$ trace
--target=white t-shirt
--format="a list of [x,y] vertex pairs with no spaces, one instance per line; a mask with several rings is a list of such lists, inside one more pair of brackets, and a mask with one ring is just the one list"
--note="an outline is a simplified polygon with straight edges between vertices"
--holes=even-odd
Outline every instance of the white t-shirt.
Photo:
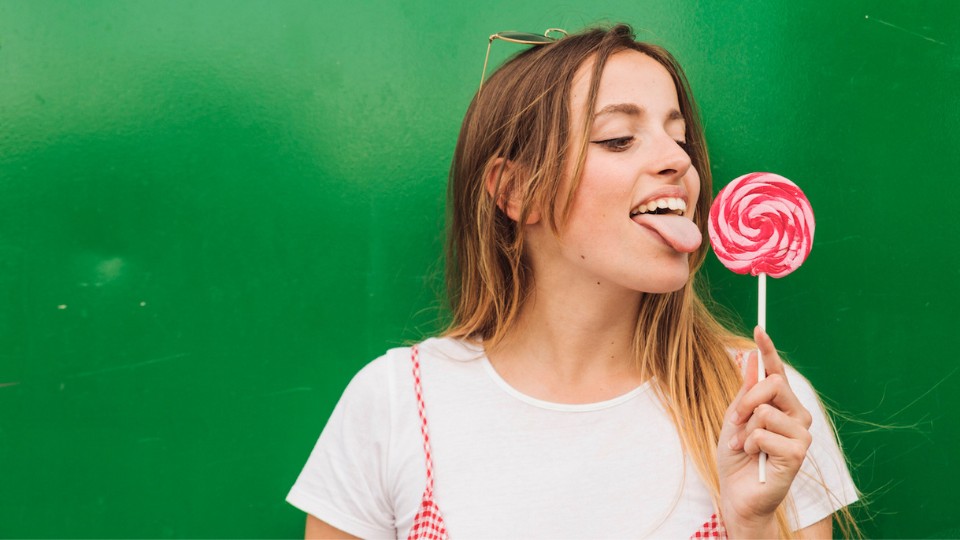
[[[420,346],[421,377],[433,457],[436,501],[452,538],[688,538],[717,510],[691,461],[682,455],[679,436],[649,382],[624,395],[601,403],[569,405],[546,402],[522,394],[499,377],[478,345],[447,338],[429,339]],[[406,538],[426,485],[425,461],[409,349],[397,348],[363,368],[347,387],[286,501],[347,533],[366,538]],[[792,488],[799,516],[790,516],[794,530],[808,526],[857,499],[856,491],[836,442],[808,381],[787,365],[788,380],[796,395],[813,416],[813,443]],[[806,478],[805,471],[816,476],[814,461],[834,495],[830,498],[816,481]]]

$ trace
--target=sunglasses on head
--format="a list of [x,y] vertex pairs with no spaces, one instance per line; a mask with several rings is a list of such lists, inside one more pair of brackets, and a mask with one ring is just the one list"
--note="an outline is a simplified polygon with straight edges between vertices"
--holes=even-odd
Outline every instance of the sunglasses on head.
[[[568,35],[567,31],[557,28],[549,28],[543,34],[539,34],[509,31],[499,32],[494,34],[489,37],[478,94],[482,88],[488,63],[491,46],[494,40],[498,39],[514,43],[530,45],[543,45],[552,43]],[[561,37],[552,37],[550,33],[561,34]]]

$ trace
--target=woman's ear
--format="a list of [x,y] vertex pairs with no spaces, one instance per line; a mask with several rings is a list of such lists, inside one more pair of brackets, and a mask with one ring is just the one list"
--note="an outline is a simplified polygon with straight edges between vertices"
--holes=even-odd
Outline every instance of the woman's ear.
[[[489,196],[497,198],[496,204],[512,221],[519,221],[521,215],[523,195],[514,183],[517,179],[518,168],[513,161],[501,157],[495,159],[488,169],[485,185]],[[540,221],[540,211],[536,207],[529,211],[524,224],[531,225]]]

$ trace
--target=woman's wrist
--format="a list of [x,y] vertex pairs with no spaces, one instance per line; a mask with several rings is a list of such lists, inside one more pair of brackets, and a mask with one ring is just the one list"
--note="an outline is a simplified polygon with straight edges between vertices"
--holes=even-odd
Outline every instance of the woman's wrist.
[[775,515],[771,514],[763,518],[751,519],[741,518],[732,513],[730,520],[721,513],[723,523],[727,536],[730,540],[751,539],[774,539],[779,538],[779,529]]

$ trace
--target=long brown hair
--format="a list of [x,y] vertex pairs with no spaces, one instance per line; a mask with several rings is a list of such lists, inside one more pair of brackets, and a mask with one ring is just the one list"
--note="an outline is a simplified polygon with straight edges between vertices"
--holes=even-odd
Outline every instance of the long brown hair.
[[[532,47],[513,57],[493,74],[473,100],[465,114],[452,165],[448,190],[449,228],[447,240],[447,293],[453,317],[446,336],[483,340],[496,345],[512,327],[532,287],[533,274],[524,257],[524,223],[535,208],[558,235],[565,218],[556,209],[569,209],[581,177],[601,74],[609,56],[623,50],[637,50],[662,64],[672,76],[687,129],[688,151],[702,181],[694,220],[704,234],[712,196],[712,177],[700,118],[684,73],[671,54],[659,46],[636,41],[629,25],[618,25],[609,29],[590,29],[547,45]],[[703,299],[709,297],[696,274],[707,254],[707,242],[689,256],[690,278],[683,288],[668,294],[643,294],[634,339],[634,354],[643,378],[657,377],[657,391],[679,432],[682,444],[719,506],[720,496],[715,454],[724,413],[742,385],[742,375],[730,357],[730,348],[749,348],[752,343],[729,330],[709,312]],[[585,119],[580,147],[571,148],[571,85],[577,71],[589,58],[594,60]],[[491,196],[485,182],[500,158],[508,159],[523,171],[508,182],[497,181]],[[775,513],[782,538],[792,537],[786,512],[792,502],[789,496]],[[497,200],[519,200],[519,218],[511,219],[498,206]],[[561,193],[561,178],[573,166],[571,189]],[[845,507],[842,531],[849,533],[848,524],[857,527]]]

